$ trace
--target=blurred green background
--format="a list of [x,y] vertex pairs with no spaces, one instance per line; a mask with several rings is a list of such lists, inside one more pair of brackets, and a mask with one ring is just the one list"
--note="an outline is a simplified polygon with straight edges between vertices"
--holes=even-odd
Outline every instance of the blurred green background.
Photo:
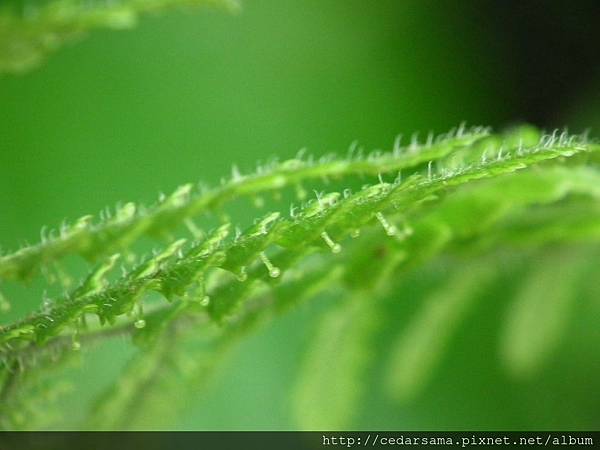
[[[288,158],[304,147],[314,154],[344,153],[355,138],[368,149],[390,149],[396,134],[443,132],[462,122],[500,127],[524,120],[549,128],[568,124],[574,132],[599,124],[597,65],[565,70],[562,78],[549,75],[526,51],[536,52],[526,36],[520,42],[510,30],[534,15],[566,39],[589,44],[588,23],[568,27],[577,17],[554,5],[511,18],[500,2],[472,2],[320,0],[248,0],[238,15],[207,9],[144,18],[132,32],[96,31],[84,40],[59,51],[39,69],[21,76],[0,77],[0,244],[4,250],[15,250],[23,241],[37,242],[41,225],[57,226],[64,218],[73,219],[125,200],[147,202],[185,182],[202,180],[214,185],[237,164],[244,173],[272,157]],[[563,363],[558,357],[539,383],[510,383],[489,354],[497,308],[491,298],[482,320],[464,327],[440,376],[416,403],[400,408],[374,392],[355,421],[357,428],[489,428],[598,427],[589,420],[600,403],[597,393],[570,391],[571,403],[562,396],[546,395],[567,386],[593,385],[588,378],[600,373],[594,354],[564,346]],[[290,411],[290,390],[319,307],[305,306],[277,320],[242,344],[214,377],[209,389],[189,399],[184,420],[167,426],[182,429],[291,429],[297,426]],[[80,373],[86,385],[99,390],[127,359],[131,350],[122,342],[101,348]],[[41,300],[37,293],[13,309],[1,322],[21,316]],[[553,59],[561,71],[561,48],[538,48],[541,62]],[[77,408],[89,399],[76,390],[65,401]],[[240,221],[253,219],[254,211],[240,211]],[[598,333],[582,324],[583,335]],[[475,348],[467,344],[475,339],[483,344]],[[5,286],[9,293],[19,289]]]

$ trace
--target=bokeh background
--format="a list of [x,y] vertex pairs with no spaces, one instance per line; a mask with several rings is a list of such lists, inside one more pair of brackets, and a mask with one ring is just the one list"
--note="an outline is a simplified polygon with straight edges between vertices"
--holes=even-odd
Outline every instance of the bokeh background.
[[[101,30],[53,55],[42,67],[25,75],[0,77],[0,244],[5,251],[39,239],[41,224],[56,226],[65,218],[72,219],[127,200],[147,202],[185,182],[202,180],[213,185],[236,164],[244,173],[272,157],[290,158],[302,147],[317,155],[345,151],[355,138],[368,149],[390,149],[396,135],[445,131],[462,122],[499,128],[526,121],[547,129],[568,125],[571,131],[597,130],[600,123],[599,9],[596,1],[467,1],[247,0],[238,15],[210,9],[172,12],[144,19],[134,30],[121,32]],[[462,329],[449,361],[421,399],[404,408],[372,394],[354,423],[357,428],[591,428],[594,409],[600,404],[598,394],[582,391],[566,397],[549,395],[567,386],[598,386],[590,379],[600,373],[593,354],[565,348],[539,382],[509,383],[485,350],[496,311],[492,308],[484,316],[490,319]],[[222,366],[209,388],[190,401],[182,420],[168,426],[180,429],[291,429],[297,427],[290,406],[290,389],[310,335],[315,310],[305,307],[286,315],[246,340]],[[100,350],[79,375],[89,387],[103,387],[131,355],[127,346],[117,344]],[[26,298],[1,320],[19,317],[40,301],[39,295],[25,294],[15,286],[5,286],[6,292]],[[64,400],[76,410],[90,398],[76,390]],[[254,211],[240,211],[240,220],[252,218]],[[479,351],[468,344],[474,339],[483,342]]]

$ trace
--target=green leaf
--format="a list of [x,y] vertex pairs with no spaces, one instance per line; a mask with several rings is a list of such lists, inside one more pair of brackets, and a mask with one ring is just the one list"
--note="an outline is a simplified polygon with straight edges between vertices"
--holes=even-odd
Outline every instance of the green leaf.
[[121,29],[129,29],[136,25],[141,15],[179,7],[191,7],[200,5],[213,4],[234,8],[238,7],[235,0],[118,0],[114,1],[90,0],[41,0],[34,2],[12,0],[0,6],[0,73],[22,73],[39,66],[48,55],[68,43],[80,39],[90,31],[98,28]]
[[370,362],[373,352],[371,347],[370,338],[377,325],[377,308],[369,299],[361,296],[341,304],[327,313],[320,322],[313,340],[305,358],[304,364],[295,388],[293,400],[293,414],[300,428],[306,430],[328,430],[345,429],[351,420],[364,388],[363,375]]
[[444,284],[426,297],[415,317],[410,318],[406,328],[391,346],[391,353],[386,383],[388,392],[399,401],[408,401],[420,393],[431,379],[451,340],[453,334],[465,318],[474,301],[480,299],[481,295],[494,274],[494,269],[489,265],[467,265],[458,271]]
[[511,303],[503,322],[500,344],[500,354],[509,372],[516,377],[530,377],[542,369],[543,365],[556,349],[567,330],[572,316],[573,303],[577,301],[579,283],[583,268],[591,261],[586,252],[562,250],[542,254],[542,257],[532,262],[532,266],[516,296]]
[[[527,127],[492,135],[487,129],[457,130],[439,139],[368,156],[356,155],[347,158],[297,159],[275,164],[244,177],[237,171],[218,188],[204,190],[185,185],[149,208],[128,203],[95,222],[89,215],[37,244],[0,257],[0,278],[6,281],[25,281],[42,269],[69,255],[79,255],[97,263],[80,285],[58,298],[48,299],[40,309],[17,321],[0,328],[0,382],[10,387],[3,408],[21,410],[19,398],[30,398],[35,389],[26,383],[28,375],[46,370],[35,361],[50,354],[64,357],[93,341],[127,335],[140,347],[139,354],[117,384],[98,397],[98,409],[91,422],[106,428],[132,427],[151,422],[159,404],[180,386],[202,380],[230,346],[270,317],[317,296],[321,291],[345,289],[351,299],[328,312],[320,325],[297,388],[295,415],[303,428],[345,428],[361,401],[364,377],[372,360],[371,342],[381,320],[378,300],[405,274],[439,258],[491,256],[478,267],[450,268],[449,280],[423,304],[420,313],[409,322],[394,351],[387,385],[397,398],[407,400],[426,386],[452,337],[479,291],[493,276],[494,253],[506,248],[540,251],[548,243],[591,242],[600,239],[598,202],[600,174],[594,164],[586,164],[587,157],[599,151],[599,145],[565,133],[539,136],[536,130]],[[319,193],[286,216],[276,211],[257,219],[252,225],[230,237],[233,225],[225,215],[222,226],[205,234],[190,219],[207,214],[232,201],[266,191],[276,192],[325,177],[348,183],[382,174],[358,191]],[[567,302],[562,296],[547,306],[548,319],[531,341],[530,347],[509,344],[508,359],[516,367],[539,367],[540,361],[560,336],[558,319]],[[127,258],[122,275],[108,277],[120,251],[131,256],[135,242],[144,236],[168,240],[147,258]],[[211,337],[210,350],[198,353],[198,364],[189,364],[186,342]],[[509,322],[516,331],[505,336],[523,336],[535,302]],[[195,239],[189,242],[178,234],[185,223]],[[581,266],[574,259],[570,264],[574,280]],[[10,376],[16,364],[25,375]],[[397,176],[393,182],[384,182],[385,173]]]

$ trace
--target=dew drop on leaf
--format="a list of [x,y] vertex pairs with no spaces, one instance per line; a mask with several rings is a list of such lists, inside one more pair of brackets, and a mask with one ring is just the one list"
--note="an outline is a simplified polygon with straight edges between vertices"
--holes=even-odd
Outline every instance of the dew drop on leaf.
[[259,256],[261,260],[266,267],[269,273],[269,274],[272,278],[276,278],[280,276],[281,272],[281,270],[277,267],[273,265],[273,264],[269,259],[264,252],[259,252]]
[[379,221],[388,236],[395,236],[397,233],[397,228],[393,225],[389,223],[382,213],[379,212],[375,214],[378,221]]
[[333,241],[326,231],[325,231],[321,233],[322,240],[323,239],[330,249],[331,249],[332,253],[337,253],[341,252],[342,248],[341,245]]

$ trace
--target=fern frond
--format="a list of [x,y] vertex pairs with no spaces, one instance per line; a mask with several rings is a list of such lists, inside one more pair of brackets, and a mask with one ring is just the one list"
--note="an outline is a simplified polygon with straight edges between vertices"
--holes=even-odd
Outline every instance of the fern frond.
[[[579,136],[556,133],[542,136],[527,126],[498,136],[480,128],[466,132],[463,128],[441,138],[384,153],[338,159],[297,159],[270,166],[245,177],[236,172],[218,188],[200,192],[186,185],[150,209],[126,204],[114,216],[94,223],[88,215],[55,237],[0,258],[0,280],[25,280],[42,267],[72,253],[99,261],[86,279],[64,296],[50,301],[26,318],[0,328],[0,356],[5,362],[4,375],[17,362],[25,372],[36,370],[32,359],[51,348],[64,355],[89,340],[111,338],[110,330],[132,335],[140,350],[120,386],[100,398],[92,422],[108,429],[126,423],[127,410],[147,382],[157,383],[156,395],[167,389],[169,372],[186,372],[189,379],[205,378],[211,363],[242,336],[272,314],[311,297],[325,287],[352,291],[355,306],[343,305],[325,321],[319,336],[342,342],[345,329],[357,314],[365,317],[355,342],[345,341],[349,353],[337,353],[348,379],[343,384],[353,386],[368,362],[345,357],[360,352],[370,335],[369,316],[377,307],[366,299],[383,296],[397,275],[419,267],[444,252],[450,255],[469,253],[479,255],[505,245],[538,247],[551,242],[568,242],[570,238],[591,241],[600,239],[598,200],[600,196],[600,171],[585,158],[599,153],[600,146]],[[127,269],[119,278],[110,275],[119,257],[141,236],[177,235],[178,228],[188,220],[217,209],[229,201],[315,181],[324,177],[339,179],[348,185],[363,175],[380,178],[358,191],[320,193],[284,218],[279,212],[266,214],[245,230],[230,237],[232,225],[229,221],[207,235],[196,233],[194,241],[173,238],[164,248]],[[453,313],[457,322],[474,285],[461,273],[452,290],[456,293],[438,313],[427,312],[413,324],[410,341],[434,350],[430,356],[440,353],[445,341],[425,333],[422,323],[445,319],[450,328]],[[394,388],[400,396],[417,391],[437,361],[403,351]],[[171,370],[163,364],[166,341],[174,349],[190,335],[190,328],[196,336],[210,339],[198,365],[182,370],[182,359],[172,353]],[[345,423],[351,417],[340,412],[360,400],[359,392],[353,397],[339,396],[322,411],[335,411],[332,427]],[[303,402],[318,401],[323,385],[307,375],[302,383]],[[319,344],[307,374],[331,355],[330,346]],[[545,350],[538,346],[520,360],[532,361]],[[571,207],[577,211],[559,223],[554,220]],[[158,293],[168,302],[148,301],[152,293]],[[306,417],[301,420],[308,429],[319,422]],[[484,276],[476,270],[472,278],[481,282]],[[115,420],[107,422],[99,419],[108,415]],[[390,174],[395,177],[390,183],[383,180]],[[505,341],[515,338],[512,330]],[[351,318],[343,319],[345,309]]]
[[[193,280],[201,275],[210,266],[223,268],[244,279],[246,269],[271,245],[275,244],[291,251],[292,260],[308,250],[308,245],[323,248],[331,247],[331,240],[323,236],[346,237],[355,229],[375,220],[385,210],[405,212],[456,186],[475,180],[507,174],[527,167],[531,164],[588,151],[589,146],[576,144],[560,146],[538,146],[500,155],[495,158],[448,172],[416,174],[404,181],[398,181],[393,184],[379,183],[345,198],[336,193],[309,204],[294,219],[284,219],[276,215],[268,215],[236,240],[222,246],[220,239],[214,246],[209,238],[209,249],[205,249],[205,244],[194,245],[180,257],[176,255],[184,244],[182,240],[176,241],[160,254],[147,260],[109,289],[93,295],[60,299],[49,312],[38,314],[16,325],[7,327],[0,334],[0,343],[7,343],[14,339],[25,339],[42,342],[78,320],[86,313],[96,313],[102,322],[113,321],[119,316],[130,312],[146,291],[155,290],[170,298],[175,291],[181,295]],[[216,306],[211,305],[211,311],[216,318],[226,315],[234,305],[227,307],[221,303]],[[539,190],[527,190],[527,195],[541,194]]]
[[[474,143],[489,135],[489,130],[480,126],[468,130],[459,128],[419,145],[415,140],[407,147],[396,146],[393,152],[383,154],[378,152],[364,156],[362,152],[351,149],[347,158],[324,157],[318,160],[299,154],[297,158],[259,168],[255,174],[241,175],[236,168],[229,180],[223,180],[222,186],[207,191],[202,185],[195,187],[191,184],[183,185],[169,196],[161,199],[158,204],[147,208],[130,203],[117,207],[113,216],[95,223],[92,216],[88,215],[81,218],[72,225],[63,225],[56,235],[52,233],[38,244],[26,247],[14,253],[0,256],[0,279],[10,280],[15,279],[26,280],[41,267],[70,254],[76,254],[93,261],[105,255],[122,251],[144,235],[155,238],[168,235],[186,220],[220,208],[229,201],[243,197],[255,196],[264,192],[281,190],[287,186],[300,186],[304,182],[326,178],[345,178],[355,175],[374,175],[392,173],[443,157],[456,150]],[[300,188],[300,200],[305,196],[304,189]]]

